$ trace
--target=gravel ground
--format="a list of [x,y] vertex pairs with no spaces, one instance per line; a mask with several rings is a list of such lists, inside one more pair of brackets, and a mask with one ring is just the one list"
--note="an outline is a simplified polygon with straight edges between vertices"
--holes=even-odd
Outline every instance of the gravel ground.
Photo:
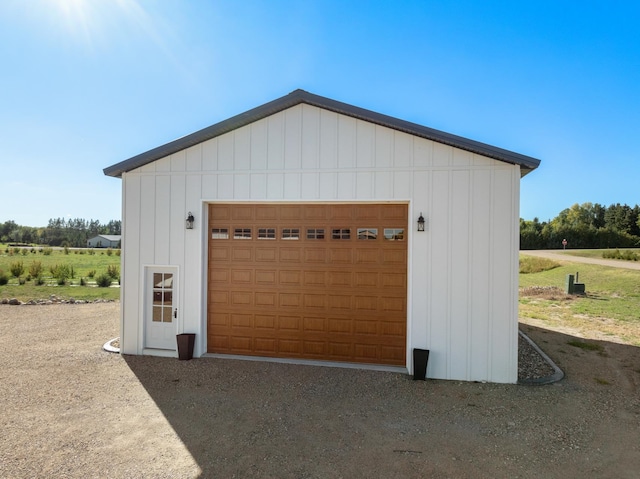
[[118,303],[38,306],[0,306],[0,385],[0,427],[0,478],[40,477],[189,478],[197,477],[352,478],[422,477],[479,478],[571,478],[575,477],[636,478],[640,469],[640,348],[604,342],[602,352],[580,349],[567,344],[571,336],[523,325],[522,329],[567,373],[564,380],[545,386],[503,385],[446,381],[412,381],[408,375],[369,371],[206,358],[189,361],[151,357],[123,356],[103,351],[100,346],[118,334]]

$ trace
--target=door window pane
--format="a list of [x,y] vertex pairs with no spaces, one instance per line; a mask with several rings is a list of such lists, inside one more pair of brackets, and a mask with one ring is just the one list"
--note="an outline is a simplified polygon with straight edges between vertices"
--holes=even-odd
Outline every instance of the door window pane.
[[378,229],[376,228],[358,228],[357,233],[357,238],[360,240],[373,240],[377,239],[378,233]]
[[289,240],[298,240],[300,236],[300,232],[299,228],[283,228],[282,231],[282,239]]
[[276,237],[276,232],[275,228],[259,228],[258,231],[258,239],[275,239]]
[[227,228],[212,228],[212,239],[229,239],[229,233]]
[[350,229],[348,228],[341,228],[337,229],[332,229],[332,239],[342,240],[346,240],[350,239]]
[[323,228],[308,228],[307,231],[307,239],[324,239],[325,237],[325,232]]
[[234,231],[234,239],[251,239],[251,228],[235,228]]
[[387,240],[396,240],[403,241],[404,239],[404,228],[385,228],[384,231],[384,239]]

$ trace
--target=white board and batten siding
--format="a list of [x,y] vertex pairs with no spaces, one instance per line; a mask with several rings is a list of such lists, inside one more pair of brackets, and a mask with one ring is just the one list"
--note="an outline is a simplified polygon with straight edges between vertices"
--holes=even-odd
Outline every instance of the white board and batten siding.
[[[212,202],[401,202],[409,204],[408,233],[408,274],[407,369],[412,370],[411,349],[424,348],[431,350],[427,375],[431,378],[515,383],[517,379],[517,348],[518,228],[520,167],[307,104],[300,104],[123,174],[124,236],[123,300],[122,349],[124,353],[143,354],[143,322],[123,319],[143,316],[143,265],[173,265],[180,271],[178,332],[198,332],[195,357],[206,352],[207,203]],[[192,211],[196,219],[194,230],[185,230],[186,212]],[[427,220],[426,232],[416,232],[416,221],[421,212]]]

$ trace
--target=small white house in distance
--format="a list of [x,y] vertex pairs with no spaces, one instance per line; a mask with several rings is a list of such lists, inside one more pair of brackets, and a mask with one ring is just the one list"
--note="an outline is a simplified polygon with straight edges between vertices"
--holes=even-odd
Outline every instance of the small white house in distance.
[[121,243],[121,235],[98,235],[91,238],[87,241],[87,248],[119,248]]
[[288,95],[104,169],[106,175],[122,178],[123,224],[121,310],[121,351],[125,354],[144,354],[177,357],[176,333],[196,333],[194,356],[255,357],[371,366],[413,372],[412,349],[429,349],[428,378],[513,383],[517,382],[519,206],[520,179],[538,166],[540,160],[298,90]]

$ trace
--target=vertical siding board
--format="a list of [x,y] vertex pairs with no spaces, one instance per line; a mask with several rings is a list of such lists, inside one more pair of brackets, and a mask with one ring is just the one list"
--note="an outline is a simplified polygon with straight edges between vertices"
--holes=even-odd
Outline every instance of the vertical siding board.
[[359,172],[358,171],[356,179],[356,197],[363,200],[370,199],[374,199],[374,189],[373,185],[374,175],[373,173],[369,171]]
[[250,175],[247,173],[234,174],[234,180],[233,195],[235,199],[250,199]]
[[285,173],[283,177],[284,179],[283,193],[283,197],[288,200],[299,200],[301,195],[301,182],[299,173]]
[[258,171],[267,169],[267,141],[268,123],[266,119],[262,119],[250,125],[251,130],[250,145],[250,150],[251,160],[250,162],[251,170]]
[[393,156],[394,162],[394,166],[400,168],[409,167],[413,165],[413,136],[405,133],[396,131],[394,134],[394,151]]
[[471,306],[473,313],[470,336],[470,348],[471,368],[470,375],[472,380],[485,381],[489,380],[489,353],[490,307],[489,302],[490,298],[491,238],[490,205],[491,191],[491,170],[475,170],[472,174],[473,179],[471,216],[472,220],[471,235],[471,243],[473,263],[471,270]]
[[154,264],[169,264],[170,234],[170,224],[171,220],[170,216],[172,196],[170,175],[160,175],[156,177],[155,185],[156,195],[154,212],[155,218],[155,227],[154,231],[155,247]]
[[304,169],[316,169],[319,167],[320,147],[320,109],[316,107],[312,107],[307,105],[303,105],[302,130],[302,158],[301,167]]
[[498,382],[512,382],[514,378],[510,377],[511,367],[507,362],[513,347],[514,338],[512,334],[514,320],[517,325],[517,318],[513,318],[511,303],[512,259],[510,253],[510,248],[514,247],[512,237],[512,219],[513,215],[511,171],[503,169],[495,169],[492,202],[493,215],[492,228],[492,266],[493,270],[491,296],[492,307],[491,326],[491,380]]
[[165,172],[169,172],[171,169],[171,157],[169,156],[170,157],[165,157],[155,161],[155,171],[156,173]]
[[377,125],[375,127],[375,166],[378,168],[388,168],[393,166],[393,130]]
[[381,199],[387,199],[392,197],[393,185],[393,176],[392,172],[388,171],[375,171],[374,188],[374,193],[376,198]]
[[184,172],[186,169],[186,150],[182,150],[171,155],[170,158],[170,170],[173,172]]
[[452,161],[453,149],[452,147],[435,142],[433,142],[433,149],[432,158],[433,166],[438,167],[449,167]]
[[344,116],[339,116],[338,120],[339,124],[338,131],[338,168],[353,168],[356,164],[356,120],[352,118]]
[[432,319],[430,325],[430,348],[434,356],[434,365],[430,370],[434,378],[448,378],[450,368],[449,331],[450,309],[449,289],[450,279],[449,259],[451,254],[449,232],[450,207],[449,200],[449,171],[433,171],[433,192],[431,208],[431,220],[429,226],[429,232],[432,243],[432,251],[430,268],[431,300],[429,314]]
[[202,162],[203,148],[203,144],[198,144],[186,150],[186,171],[201,171],[203,168]]
[[302,105],[295,106],[284,111],[285,119],[285,128],[284,139],[285,143],[284,152],[284,169],[300,169],[301,165],[301,156],[302,148],[301,144],[302,134]]
[[319,167],[322,169],[332,169],[338,167],[338,114],[324,110],[320,111],[320,142]]
[[257,173],[251,174],[250,181],[250,195],[252,199],[260,200],[267,197],[267,184],[266,180],[267,176],[265,173]]
[[202,198],[211,200],[217,197],[217,176],[213,174],[202,174],[200,178],[200,186],[198,190],[201,191]]
[[[201,205],[202,192],[200,188],[201,182],[198,175],[187,175],[186,180],[186,191],[184,209],[193,213],[196,218],[194,229],[187,231],[184,227],[176,228],[182,231],[183,260],[175,263],[180,265],[180,278],[181,286],[180,297],[179,332],[196,332],[202,333],[202,323],[206,321],[202,317],[202,306],[204,300],[202,293],[205,289],[202,284],[203,278],[202,270],[205,266],[203,261],[203,252],[202,241],[206,242],[208,226],[206,216]],[[193,356],[198,357],[204,352],[200,349],[202,343],[198,335]]]
[[267,168],[273,170],[281,170],[284,166],[284,118],[282,112],[268,117],[268,123],[267,146]]
[[[170,210],[168,213],[170,219],[169,238],[169,259],[167,264],[182,264],[184,260],[184,236],[185,232],[184,223],[189,207],[185,205],[186,189],[185,185],[186,181],[184,175],[172,175],[170,179],[170,189],[171,193]],[[192,211],[195,215],[198,211]]]
[[375,126],[369,122],[358,120],[356,126],[356,164],[358,168],[370,167],[374,167],[375,135]]
[[412,188],[413,184],[412,179],[413,173],[409,171],[397,171],[393,173],[393,197],[397,199],[410,198],[413,194],[413,190]]
[[203,143],[202,146],[202,167],[204,171],[214,171],[218,169],[218,139],[214,138]]
[[155,221],[156,217],[155,212],[155,177],[151,176],[142,176],[140,187],[140,212],[138,220],[140,236],[140,241],[142,246],[140,250],[140,264],[153,264],[155,256],[154,254],[155,248],[154,234],[155,230]]
[[234,165],[234,170],[249,170],[251,166],[251,160],[250,156],[251,150],[251,126],[245,126],[234,131],[233,139],[234,141],[233,151]]
[[416,168],[427,167],[432,167],[433,142],[422,138],[414,138],[413,145],[414,151],[413,155],[414,159],[414,165]]
[[320,198],[319,192],[320,184],[319,179],[320,175],[317,173],[304,173],[300,175],[301,179],[301,198],[303,199],[312,200]]
[[355,196],[355,174],[352,172],[342,172],[337,174],[337,198],[342,199],[353,199]]
[[[123,249],[122,253],[125,264],[122,285],[125,289],[124,294],[124,304],[121,305],[122,311],[121,351],[125,354],[140,354],[139,345],[141,341],[139,334],[139,326],[142,320],[140,313],[141,307],[140,276],[141,252],[140,220],[142,208],[141,199],[141,176],[124,173],[122,179],[123,183],[124,195],[126,202],[123,211]],[[139,321],[133,321],[136,317]]]
[[[423,233],[412,233],[412,255],[411,259],[412,267],[412,279],[410,283],[413,287],[410,307],[412,311],[411,342],[409,349],[416,348],[427,348],[430,334],[428,330],[429,318],[428,306],[429,302],[429,285],[428,281],[430,265],[429,257],[430,229],[428,224]],[[429,212],[430,184],[430,173],[426,171],[420,171],[413,174],[413,192],[412,215],[409,219],[409,228],[415,225],[418,216],[422,213],[429,224],[430,216]]]
[[470,183],[468,170],[459,170],[451,172],[452,186],[449,197],[451,205],[450,215],[451,233],[450,237],[451,251],[450,302],[451,320],[450,351],[451,359],[450,377],[456,379],[469,379],[468,362],[469,308],[469,289],[468,280],[471,264],[469,253],[469,197]]
[[232,174],[217,174],[217,192],[216,199],[234,199],[234,193],[233,189],[234,183],[234,179]]
[[337,196],[337,174],[333,172],[320,172],[319,175],[319,197],[323,199],[335,199]]
[[283,199],[284,191],[284,175],[281,173],[268,173],[267,176],[267,194],[266,198],[269,199],[276,200]]
[[218,171],[231,171],[234,167],[234,131],[218,136],[218,162],[217,167]]

